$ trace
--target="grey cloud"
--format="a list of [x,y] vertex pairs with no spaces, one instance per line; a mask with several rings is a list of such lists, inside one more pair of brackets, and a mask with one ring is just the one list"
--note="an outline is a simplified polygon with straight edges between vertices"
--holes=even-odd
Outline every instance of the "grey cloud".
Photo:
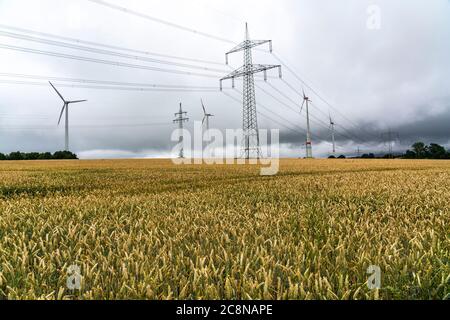
[[[343,135],[336,135],[342,151],[352,153],[358,145],[367,149],[384,148],[379,133],[391,129],[399,132],[403,149],[414,139],[449,144],[450,99],[448,89],[450,82],[450,21],[450,2],[444,1],[398,0],[361,1],[253,0],[245,1],[229,0],[201,1],[193,4],[180,0],[141,2],[108,0],[124,6],[239,42],[243,37],[243,21],[249,21],[251,37],[260,39],[271,38],[274,42],[275,53],[288,62],[302,78],[332,104],[333,109],[307,89],[314,103],[321,111],[312,108],[311,112],[325,124],[313,124],[317,155],[328,155],[330,135],[327,126],[327,113],[331,113]],[[209,112],[216,114],[211,125],[220,129],[241,127],[242,106],[221,93],[144,93],[62,88],[63,93],[71,98],[89,99],[88,103],[71,108],[71,145],[73,150],[88,157],[104,156],[111,157],[117,149],[117,156],[133,155],[155,156],[168,154],[173,146],[169,136],[175,127],[172,123],[179,101],[183,102],[191,121],[187,126],[192,129],[193,121],[201,119],[200,97],[206,100]],[[2,0],[0,4],[0,20],[5,24],[87,40],[180,56],[224,62],[224,54],[232,45],[197,36],[101,7],[87,1],[70,3],[53,0]],[[56,123],[61,104],[58,98],[50,88],[0,84],[0,152],[22,151],[54,151],[63,148],[63,128],[57,128]],[[75,78],[168,84],[218,86],[218,80],[167,74],[15,52],[0,49],[0,72],[20,73]],[[279,95],[267,85],[260,85],[290,107],[285,106],[257,89],[257,101],[272,111],[268,111],[260,105],[257,109],[278,122],[259,117],[261,128],[278,128],[280,122],[290,127],[301,127],[300,133],[295,133],[282,127],[281,138],[285,154],[294,155],[303,148],[305,119],[297,114],[299,106],[294,104],[300,97],[280,80],[269,79],[270,83],[291,99]],[[139,62],[37,44],[0,37],[0,43],[133,63]],[[373,31],[366,29],[367,6],[377,4],[381,11],[381,30]],[[254,51],[254,63],[278,63],[270,54]],[[302,84],[284,68],[284,79],[301,92]],[[243,57],[238,54],[231,57],[232,66],[240,66]],[[133,124],[140,125],[158,123],[158,125],[131,128]],[[32,114],[45,116],[33,118]]]

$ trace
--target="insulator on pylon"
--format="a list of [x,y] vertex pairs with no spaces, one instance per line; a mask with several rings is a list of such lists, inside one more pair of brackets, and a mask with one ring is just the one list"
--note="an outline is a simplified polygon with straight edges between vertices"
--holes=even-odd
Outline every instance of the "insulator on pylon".
[[269,45],[270,53],[272,53],[273,52],[272,41],[269,41]]
[[228,54],[224,55],[226,56],[226,65],[230,64],[229,63],[228,58]]
[[268,71],[264,70],[264,81],[267,81],[267,72]]
[[235,80],[233,76],[232,81],[232,87],[234,90],[235,86]]
[[282,71],[281,66],[277,69],[279,69],[279,78],[282,79]]

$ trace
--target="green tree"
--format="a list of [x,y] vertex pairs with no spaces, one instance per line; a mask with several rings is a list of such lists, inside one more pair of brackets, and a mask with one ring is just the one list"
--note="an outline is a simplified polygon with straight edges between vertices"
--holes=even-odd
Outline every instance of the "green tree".
[[422,142],[417,142],[412,145],[413,151],[415,154],[417,156],[415,157],[420,159],[426,157],[427,150],[426,145]]
[[41,153],[39,156],[39,160],[48,160],[52,159],[52,154],[49,152],[44,152],[46,153]]
[[24,153],[23,156],[24,160],[36,160],[38,159],[40,154],[35,152],[31,152],[33,153]]
[[404,158],[409,159],[413,159],[417,158],[417,157],[416,153],[410,150],[407,150],[405,155]]
[[77,159],[77,155],[69,151],[58,151],[54,153],[52,158],[55,159],[60,160]]
[[438,144],[432,143],[425,149],[427,149],[427,153],[430,158],[433,159],[445,159],[447,154],[447,153],[444,147]]
[[8,160],[24,160],[24,156],[21,152],[17,151],[18,152],[13,152],[8,156]]

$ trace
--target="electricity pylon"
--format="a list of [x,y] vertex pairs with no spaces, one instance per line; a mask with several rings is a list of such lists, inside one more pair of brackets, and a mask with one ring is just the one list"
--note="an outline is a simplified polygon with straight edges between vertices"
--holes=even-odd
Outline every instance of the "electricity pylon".
[[172,121],[175,123],[178,123],[180,132],[179,140],[180,150],[179,154],[179,158],[182,159],[184,158],[183,136],[183,123],[189,121],[189,118],[185,117],[187,114],[187,112],[183,112],[182,107],[182,103],[180,103],[180,109],[178,113],[175,113],[175,115],[176,119]]
[[388,146],[388,156],[389,158],[393,158],[394,157],[393,152],[393,144],[400,139],[399,134],[398,132],[393,132],[390,128],[389,131],[384,133],[382,133],[382,138],[384,141],[386,145],[387,142]]
[[226,53],[226,62],[228,65],[228,54],[244,51],[244,65],[220,80],[220,90],[222,90],[222,81],[224,80],[231,79],[233,88],[234,88],[234,78],[243,77],[243,130],[242,155],[245,159],[256,158],[258,159],[262,156],[260,147],[256,105],[254,78],[254,74],[262,72],[264,73],[264,80],[267,81],[267,71],[271,69],[278,68],[279,70],[279,77],[282,78],[281,69],[281,65],[270,65],[252,64],[252,53],[251,49],[264,44],[269,43],[270,52],[272,52],[272,40],[250,40],[247,22],[246,24],[246,29],[245,40],[230,51]]
[[329,117],[330,121],[331,136],[332,140],[332,155],[334,156],[336,155],[336,151],[335,134],[335,123],[332,118],[330,113]]
[[301,113],[305,104],[306,104],[306,112],[307,126],[306,145],[306,157],[307,159],[311,159],[313,158],[312,151],[312,141],[311,136],[312,138],[310,125],[309,108],[309,103],[311,102],[310,98],[306,96],[305,92],[303,90],[303,101],[300,112]]

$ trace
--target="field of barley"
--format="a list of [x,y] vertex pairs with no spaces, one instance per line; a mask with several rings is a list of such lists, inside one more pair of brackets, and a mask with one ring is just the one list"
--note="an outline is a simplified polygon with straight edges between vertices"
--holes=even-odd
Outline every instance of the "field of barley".
[[[4,162],[0,164],[0,299],[444,299],[450,296],[450,161],[364,160],[281,160],[279,175],[270,177],[259,176],[259,167],[250,165],[176,166],[169,160],[108,160],[104,161]],[[369,291],[367,268],[373,264],[381,269],[381,289]],[[81,290],[67,288],[68,268],[73,265],[80,266]]]

